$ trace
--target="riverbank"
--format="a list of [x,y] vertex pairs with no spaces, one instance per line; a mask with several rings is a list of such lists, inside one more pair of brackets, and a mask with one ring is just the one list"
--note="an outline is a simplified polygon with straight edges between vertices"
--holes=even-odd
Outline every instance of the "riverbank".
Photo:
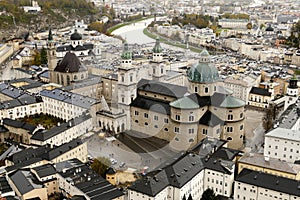
[[140,19],[137,19],[132,21],[126,22],[119,24],[116,25],[108,29],[107,32],[110,34],[114,34],[116,33],[112,33],[118,29],[122,28],[122,27],[126,26],[139,22],[144,21],[149,19],[153,19],[153,16],[147,16],[149,17],[144,17]]
[[[156,39],[158,37],[160,40],[160,42],[168,45],[178,47],[183,49],[187,49],[187,45],[179,42],[177,41],[169,41],[172,39],[164,37],[157,34],[155,34],[151,32],[150,32],[146,27],[143,31],[144,34],[153,39]],[[192,51],[196,53],[200,53],[203,49],[203,48],[196,47],[189,45],[188,44],[188,48],[191,52]]]

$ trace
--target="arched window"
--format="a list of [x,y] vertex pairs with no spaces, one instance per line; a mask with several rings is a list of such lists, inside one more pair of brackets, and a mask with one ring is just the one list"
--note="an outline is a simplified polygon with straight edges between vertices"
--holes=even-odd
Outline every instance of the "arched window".
[[208,93],[208,87],[205,87],[205,93]]
[[82,74],[81,76],[81,80],[84,79],[84,75]]
[[74,80],[77,80],[78,79],[77,75],[74,75]]

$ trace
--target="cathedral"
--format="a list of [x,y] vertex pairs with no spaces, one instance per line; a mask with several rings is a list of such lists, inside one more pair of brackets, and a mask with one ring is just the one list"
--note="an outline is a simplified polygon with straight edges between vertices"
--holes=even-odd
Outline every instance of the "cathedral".
[[[163,51],[158,38],[152,50],[152,59],[148,60],[142,64],[134,59],[127,43],[124,44],[123,52],[120,57],[120,65],[116,67],[117,69],[115,90],[116,94],[114,98],[115,104],[107,104],[103,95],[101,99],[102,107],[97,114],[97,119],[100,129],[107,130],[115,134],[130,130],[136,131],[168,141],[172,148],[178,150],[187,150],[207,136],[227,141],[228,147],[238,149],[243,147],[244,137],[245,132],[244,127],[244,122],[245,118],[244,111],[245,102],[232,96],[232,92],[224,88],[219,76],[218,70],[211,61],[211,57],[207,50],[203,50],[197,63],[190,67],[186,74],[169,70],[163,56]],[[56,53],[56,49],[51,34],[49,34],[48,47],[48,62],[51,82],[66,86],[78,82],[87,81],[89,78],[88,70],[80,61],[77,55],[73,52],[67,52],[61,61],[57,62]],[[104,88],[104,86],[99,86],[100,90]],[[104,93],[100,91],[100,96]]]
[[177,150],[187,150],[207,136],[228,141],[228,147],[238,149],[243,147],[244,135],[244,122],[245,118],[244,111],[245,102],[232,96],[230,91],[226,90],[221,84],[217,68],[211,62],[209,53],[205,50],[202,50],[199,61],[187,71],[187,78],[188,82],[186,87],[158,81],[142,79],[138,84],[137,91],[137,96],[130,105],[131,129],[140,132],[169,141],[171,147]]

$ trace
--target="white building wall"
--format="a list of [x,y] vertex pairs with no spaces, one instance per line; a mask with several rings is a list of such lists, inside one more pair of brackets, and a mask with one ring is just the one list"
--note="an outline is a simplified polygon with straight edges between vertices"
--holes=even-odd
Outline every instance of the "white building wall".
[[39,114],[43,112],[43,102],[38,102],[40,103],[35,103],[33,104],[20,106],[8,109],[4,109],[0,110],[0,119],[7,118],[14,119],[23,118],[27,115],[30,115]]
[[234,199],[237,200],[256,200],[258,197],[258,190],[257,186],[255,186],[240,182],[236,181],[234,185]]
[[227,174],[208,169],[205,169],[204,182],[203,191],[204,191],[209,188],[214,190],[217,196],[218,194],[228,197],[231,195],[232,191],[232,187],[234,180],[234,167],[231,175]]
[[267,156],[280,159],[281,160],[285,160],[285,161],[294,163],[294,161],[299,160],[300,156],[299,152],[300,150],[300,141],[283,139],[284,138],[277,138],[266,135],[265,138],[265,144],[264,151],[264,155]]
[[87,119],[89,120],[84,121],[79,124],[77,124],[74,126],[64,131],[59,134],[52,137],[44,141],[38,141],[31,139],[31,142],[32,144],[41,145],[49,144],[59,146],[65,143],[67,143],[73,140],[74,139],[79,137],[85,134],[92,129],[93,125],[93,123],[92,118]]
[[67,103],[54,99],[48,97],[42,96],[42,97],[44,104],[44,112],[45,114],[49,114],[56,117],[60,118],[64,120],[69,120],[77,116],[79,116],[87,109],[71,104]]

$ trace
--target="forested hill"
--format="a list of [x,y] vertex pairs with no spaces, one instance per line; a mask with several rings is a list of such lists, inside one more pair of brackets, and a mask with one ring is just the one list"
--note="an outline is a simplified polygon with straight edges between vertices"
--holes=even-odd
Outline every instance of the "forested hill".
[[71,23],[72,24],[77,19],[85,19],[87,22],[92,21],[96,18],[99,13],[98,9],[94,7],[92,3],[89,3],[85,0],[37,0],[38,3],[42,10],[42,11],[36,14],[29,13],[25,13],[21,6],[31,6],[31,0],[0,0],[0,40],[7,37],[11,37],[14,33],[16,37],[24,31],[29,30],[35,32],[47,29],[50,27],[62,27]]

